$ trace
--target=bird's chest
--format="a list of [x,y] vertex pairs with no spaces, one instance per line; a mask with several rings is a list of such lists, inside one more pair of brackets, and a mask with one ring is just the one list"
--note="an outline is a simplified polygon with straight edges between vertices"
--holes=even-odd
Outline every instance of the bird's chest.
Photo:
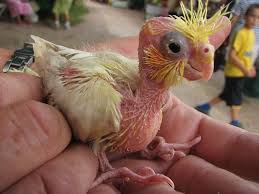
[[121,122],[121,129],[118,136],[118,142],[117,146],[118,151],[123,152],[136,152],[145,149],[147,146],[153,139],[156,135],[160,127],[162,120],[162,114],[161,103],[157,104],[143,101],[138,102],[134,102],[129,100],[123,100],[121,106],[122,119]]

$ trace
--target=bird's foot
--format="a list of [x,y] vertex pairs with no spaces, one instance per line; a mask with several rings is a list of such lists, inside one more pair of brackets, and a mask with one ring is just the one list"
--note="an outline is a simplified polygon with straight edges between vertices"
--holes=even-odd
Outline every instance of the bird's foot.
[[174,188],[174,184],[172,180],[168,177],[164,175],[155,173],[154,170],[148,167],[145,167],[141,169],[136,173],[126,167],[122,167],[120,168],[111,170],[100,175],[94,182],[91,187],[92,188],[93,188],[106,181],[110,179],[118,178],[122,178],[125,182],[132,182],[139,183],[145,185],[162,183],[166,183],[170,185],[170,186]]
[[156,136],[154,139],[148,146],[145,150],[141,152],[142,156],[148,159],[153,159],[157,157],[158,157],[166,161],[183,157],[187,154],[184,153],[193,146],[197,144],[201,141],[201,136],[199,136],[188,142],[184,143],[166,143],[164,138],[159,136]]
[[104,172],[109,171],[114,169],[111,165],[104,150],[101,150],[98,154],[98,158],[101,172]]

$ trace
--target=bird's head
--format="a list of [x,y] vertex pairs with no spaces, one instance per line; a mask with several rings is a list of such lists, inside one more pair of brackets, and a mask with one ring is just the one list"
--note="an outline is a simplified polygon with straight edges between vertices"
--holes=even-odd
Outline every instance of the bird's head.
[[149,78],[159,83],[163,83],[168,87],[179,82],[183,76],[184,77],[189,80],[194,80],[203,79],[208,80],[211,76],[213,72],[214,62],[214,52],[223,42],[230,32],[231,26],[230,20],[226,16],[226,7],[223,7],[214,14],[211,18],[207,19],[207,4],[203,5],[202,0],[198,0],[198,7],[195,11],[191,5],[190,11],[182,4],[181,4],[183,16],[161,17],[152,18],[144,24],[140,33],[139,48],[140,71],[141,75]]

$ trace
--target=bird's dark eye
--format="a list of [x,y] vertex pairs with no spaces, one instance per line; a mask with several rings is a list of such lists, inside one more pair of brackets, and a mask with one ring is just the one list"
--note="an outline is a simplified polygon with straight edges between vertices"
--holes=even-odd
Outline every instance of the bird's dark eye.
[[175,42],[171,43],[168,45],[168,46],[170,50],[174,53],[179,53],[181,50],[181,46],[177,43],[173,43]]
[[188,46],[189,44],[186,37],[185,37],[179,32],[174,31],[166,33],[164,36],[161,37],[160,46],[161,53],[165,55],[167,57],[180,58],[187,57],[188,53],[189,55]]

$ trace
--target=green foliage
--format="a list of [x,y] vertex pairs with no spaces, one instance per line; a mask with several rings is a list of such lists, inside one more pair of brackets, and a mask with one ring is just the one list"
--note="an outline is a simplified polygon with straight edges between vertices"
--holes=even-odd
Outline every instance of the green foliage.
[[72,24],[76,24],[80,23],[83,19],[83,17],[87,12],[88,11],[83,0],[74,0],[73,4],[70,11],[70,19]]
[[[74,0],[70,12],[70,20],[73,25],[76,24],[80,23],[83,19],[83,17],[87,12],[88,11],[84,0]],[[51,18],[53,17],[52,12],[54,0],[36,0],[40,8],[40,16],[42,16],[42,19]]]

